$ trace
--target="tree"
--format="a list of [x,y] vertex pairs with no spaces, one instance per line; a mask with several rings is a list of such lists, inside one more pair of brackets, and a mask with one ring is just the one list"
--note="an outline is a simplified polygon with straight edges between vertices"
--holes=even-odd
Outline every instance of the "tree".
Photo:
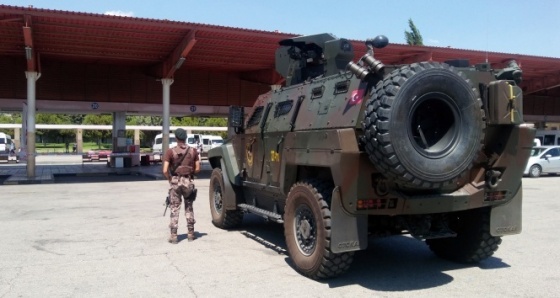
[[[99,115],[91,114],[87,114],[83,120],[83,124],[100,125],[112,125],[112,115],[104,114]],[[86,130],[83,135],[87,138],[97,140],[98,148],[101,149],[102,138],[103,139],[109,138],[111,135],[111,130]]]
[[[19,113],[0,113],[0,123],[5,124],[21,124],[21,114]],[[4,132],[14,137],[14,129],[6,129],[1,132]]]
[[[36,132],[38,136],[40,136],[43,143],[51,142],[55,142],[66,141],[75,136],[75,131],[66,129],[60,130],[40,129]],[[36,123],[43,124],[72,124],[69,116],[65,114],[36,113]]]
[[[160,116],[127,116],[127,125],[153,126],[161,126],[163,123],[163,118]],[[151,147],[156,135],[160,133],[159,131],[151,130],[145,131],[140,131],[140,135],[141,145],[145,147]],[[134,133],[130,131],[127,132],[127,136],[132,138]]]
[[[189,126],[198,126],[219,127],[223,127],[227,126],[227,118],[209,117],[176,117],[171,119],[171,125],[184,127]],[[213,131],[198,131],[195,133],[202,134],[211,134],[215,135],[217,133]],[[219,133],[221,134],[223,138],[223,134]]]
[[411,31],[406,31],[405,29],[405,39],[408,45],[412,45],[423,46],[423,39],[419,31],[413,22],[411,18],[408,22],[409,23],[409,27]]

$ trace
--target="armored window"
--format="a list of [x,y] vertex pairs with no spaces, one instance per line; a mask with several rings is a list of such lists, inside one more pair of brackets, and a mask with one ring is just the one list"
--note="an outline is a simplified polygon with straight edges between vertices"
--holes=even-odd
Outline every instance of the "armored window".
[[312,89],[311,99],[321,98],[323,95],[323,94],[325,87],[323,86],[319,86],[321,87],[316,87]]
[[247,123],[247,128],[251,127],[258,124],[260,121],[261,120],[264,108],[263,106],[259,106],[255,108],[252,114]]
[[290,112],[293,105],[293,100],[288,100],[280,102],[276,105],[274,116],[276,118],[287,114]]
[[337,82],[335,85],[334,95],[348,92],[349,84],[350,86],[350,81],[346,80],[348,81],[345,81]]

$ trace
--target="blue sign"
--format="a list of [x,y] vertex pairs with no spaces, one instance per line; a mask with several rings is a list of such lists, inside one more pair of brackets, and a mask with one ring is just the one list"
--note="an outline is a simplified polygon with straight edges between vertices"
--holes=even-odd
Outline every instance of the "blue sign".
[[191,105],[189,109],[190,109],[190,111],[194,113],[195,111],[196,113],[197,107],[193,105]]
[[91,104],[91,108],[94,110],[98,109],[99,108],[99,104],[95,102]]

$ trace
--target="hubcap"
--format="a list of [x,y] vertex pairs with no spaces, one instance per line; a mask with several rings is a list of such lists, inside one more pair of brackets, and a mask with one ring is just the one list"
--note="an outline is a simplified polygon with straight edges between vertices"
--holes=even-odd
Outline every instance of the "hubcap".
[[216,183],[214,187],[214,193],[213,191],[214,197],[214,207],[217,213],[221,214],[223,206],[222,196],[221,193],[221,189],[220,185]]
[[294,224],[295,234],[299,249],[301,253],[307,256],[311,255],[314,251],[316,246],[317,238],[317,228],[315,219],[310,208],[306,205],[302,205],[297,208],[295,213]]
[[538,167],[534,167],[533,166],[532,171],[533,176],[538,176],[540,173],[540,169]]

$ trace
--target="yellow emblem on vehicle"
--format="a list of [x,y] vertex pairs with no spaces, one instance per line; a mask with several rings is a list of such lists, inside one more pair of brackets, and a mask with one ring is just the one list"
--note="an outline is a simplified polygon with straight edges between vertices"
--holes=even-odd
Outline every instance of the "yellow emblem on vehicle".
[[246,146],[246,157],[247,165],[250,167],[252,167],[253,163],[253,157],[252,148],[252,144]]
[[271,161],[274,162],[278,162],[280,161],[280,157],[279,152],[278,154],[275,150],[271,150]]

